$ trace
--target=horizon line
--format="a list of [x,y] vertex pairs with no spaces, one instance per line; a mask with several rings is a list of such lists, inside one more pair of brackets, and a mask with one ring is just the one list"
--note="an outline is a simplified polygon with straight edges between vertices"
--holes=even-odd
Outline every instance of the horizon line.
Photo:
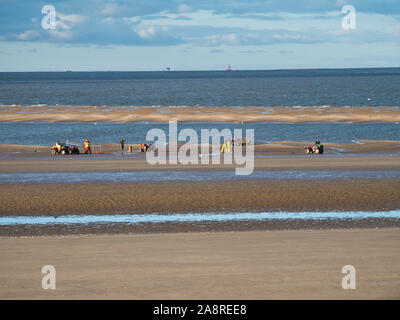
[[57,70],[27,71],[0,71],[0,73],[39,73],[64,72],[62,73],[71,72],[125,72],[163,72],[167,73],[176,72],[226,72],[249,71],[277,71],[314,70],[344,70],[367,69],[399,69],[400,66],[388,66],[384,67],[340,67],[304,68],[289,68],[267,69],[233,69],[230,71],[223,69],[216,69],[200,70],[196,69],[180,70],[175,70],[173,69],[169,71],[165,69],[153,70],[73,70],[67,69],[61,70]]

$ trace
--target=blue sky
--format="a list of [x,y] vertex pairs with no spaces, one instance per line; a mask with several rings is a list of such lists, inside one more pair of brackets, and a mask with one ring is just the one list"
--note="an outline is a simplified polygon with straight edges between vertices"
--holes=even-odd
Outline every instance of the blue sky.
[[[346,67],[400,67],[400,0],[245,0],[195,0],[89,0],[49,1],[0,0],[0,71],[62,71],[67,70],[84,71],[107,70],[164,70],[167,66],[174,70],[223,70],[230,64],[234,70],[245,69],[323,68]],[[42,11],[44,5],[53,5],[56,10],[56,30],[46,30],[41,27]],[[348,30],[342,29],[342,20],[345,15],[340,11],[344,5],[353,5],[356,10],[356,28]]]

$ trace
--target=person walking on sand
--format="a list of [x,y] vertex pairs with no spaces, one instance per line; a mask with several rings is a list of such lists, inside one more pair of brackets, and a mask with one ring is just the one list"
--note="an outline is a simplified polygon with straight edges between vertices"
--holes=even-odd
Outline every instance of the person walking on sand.
[[91,144],[89,140],[87,138],[84,142],[85,148],[85,154],[92,154],[91,149]]
[[121,147],[121,154],[123,154],[125,142],[124,139],[121,138],[119,142]]

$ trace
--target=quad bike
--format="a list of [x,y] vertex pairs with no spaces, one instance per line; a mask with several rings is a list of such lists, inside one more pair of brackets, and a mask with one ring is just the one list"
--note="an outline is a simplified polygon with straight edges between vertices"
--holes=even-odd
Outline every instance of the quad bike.
[[232,141],[232,145],[235,146],[245,146],[251,144],[251,142],[249,138],[248,137],[245,137],[241,138],[236,138]]
[[308,154],[320,154],[324,153],[324,148],[322,144],[317,144],[319,145],[309,146],[305,148],[305,153]]
[[143,152],[147,152],[149,150],[153,150],[154,148],[152,143],[148,144],[141,144],[140,147],[140,151]]
[[77,156],[80,152],[78,147],[73,145],[73,146],[62,145],[60,149],[58,148],[56,144],[51,147],[51,151],[53,155],[57,155],[62,154],[60,155],[65,155],[72,154],[70,155],[77,154]]
[[78,147],[74,145],[68,147],[69,151],[69,154],[73,155],[74,154],[79,155],[80,152]]

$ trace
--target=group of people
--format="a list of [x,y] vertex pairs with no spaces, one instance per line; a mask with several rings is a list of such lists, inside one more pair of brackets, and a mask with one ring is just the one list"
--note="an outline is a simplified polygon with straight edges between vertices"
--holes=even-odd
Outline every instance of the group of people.
[[[86,138],[84,142],[85,150],[85,154],[92,154],[91,148],[91,144],[89,140],[87,139]],[[61,140],[58,140],[55,145],[57,147],[58,151],[59,152],[60,152],[62,147],[66,145],[65,144],[61,142],[59,141]]]
[[[140,151],[142,152],[146,152],[152,145],[153,144],[141,144],[140,147]],[[122,155],[124,151],[125,141],[125,140],[121,138],[119,142],[120,144],[121,149],[121,153]],[[131,152],[131,151],[132,150],[128,151]]]
[[[85,154],[92,154],[91,146],[91,142],[87,139],[85,139],[84,142]],[[125,152],[124,151],[125,141],[122,137],[119,142],[121,150],[121,153]],[[57,141],[56,144],[57,148],[60,150],[62,146],[62,143],[59,141]]]
[[[232,142],[232,148],[238,140],[236,137],[231,140],[228,140],[226,144],[224,144],[221,153],[225,151],[225,147],[226,148],[230,151],[230,146]],[[87,139],[84,140],[85,154],[92,154],[90,141]],[[141,152],[145,152],[153,145],[151,144],[141,144],[140,147]],[[119,142],[121,150],[122,155],[124,151],[125,141],[122,137]],[[56,141],[56,145],[59,150],[61,149],[62,145],[60,141]],[[315,142],[315,146],[317,146],[321,144],[321,143],[318,137]]]
[[[91,148],[91,144],[89,140],[87,139],[86,138],[84,142],[85,150],[85,154],[92,154]],[[121,154],[123,153],[125,144],[125,141],[122,137],[119,142],[121,149]]]

